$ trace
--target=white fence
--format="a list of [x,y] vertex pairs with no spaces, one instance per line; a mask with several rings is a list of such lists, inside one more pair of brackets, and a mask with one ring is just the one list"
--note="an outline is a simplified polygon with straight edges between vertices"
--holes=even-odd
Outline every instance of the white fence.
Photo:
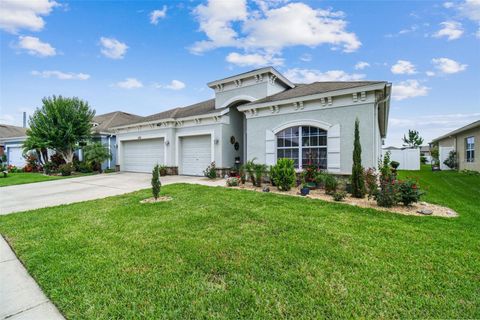
[[389,151],[391,155],[390,154],[391,161],[396,161],[400,163],[398,170],[420,170],[420,151],[419,147],[414,149],[389,150],[382,150],[382,155]]

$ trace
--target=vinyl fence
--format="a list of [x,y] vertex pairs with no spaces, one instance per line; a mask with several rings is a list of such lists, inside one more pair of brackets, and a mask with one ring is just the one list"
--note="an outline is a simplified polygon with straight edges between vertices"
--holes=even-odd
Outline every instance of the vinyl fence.
[[[390,157],[392,161],[396,161],[400,163],[398,170],[420,170],[420,151],[419,147],[414,149],[392,150],[390,152]],[[389,150],[382,150],[383,155]]]

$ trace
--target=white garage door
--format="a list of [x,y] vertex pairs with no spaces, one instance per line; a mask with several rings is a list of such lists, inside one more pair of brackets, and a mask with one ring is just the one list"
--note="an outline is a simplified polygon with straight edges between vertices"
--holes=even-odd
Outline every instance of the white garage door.
[[26,162],[22,155],[23,151],[21,147],[8,147],[8,156],[7,154],[8,160],[7,158],[8,162],[9,165],[13,165],[17,167],[22,168],[25,166]]
[[211,135],[202,135],[200,136],[196,136],[184,137],[180,139],[181,145],[181,164],[180,173],[186,175],[194,175],[199,176],[203,175],[203,172],[211,162]]
[[122,171],[141,172],[151,173],[156,164],[164,165],[164,141],[163,137],[158,139],[150,139],[130,141],[122,141],[123,155],[123,164]]

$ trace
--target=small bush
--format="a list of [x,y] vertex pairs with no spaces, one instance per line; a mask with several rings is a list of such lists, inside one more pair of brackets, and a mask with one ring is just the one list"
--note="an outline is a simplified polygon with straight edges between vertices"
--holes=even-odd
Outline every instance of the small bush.
[[159,166],[160,165],[156,164],[152,171],[152,177],[151,181],[152,189],[152,194],[156,201],[156,199],[158,199],[161,189],[161,183],[159,177],[160,175],[159,170],[160,172]]
[[227,186],[231,187],[234,186],[238,186],[240,181],[241,180],[237,177],[231,177],[226,180],[226,182]]
[[374,197],[376,201],[378,206],[385,207],[390,207],[395,206],[398,202],[398,194],[397,185],[396,181],[392,180],[391,182],[383,181],[381,181],[379,190],[376,193]]
[[411,179],[403,181],[398,181],[397,184],[398,198],[398,202],[402,202],[404,206],[409,206],[413,203],[415,203],[419,201],[424,192],[420,190],[415,180],[409,180]]
[[472,176],[476,176],[480,175],[480,172],[478,171],[471,170],[465,169],[464,169],[460,171],[463,174]]
[[267,166],[264,164],[255,164],[254,168],[255,178],[255,186],[260,187],[261,187],[264,175],[267,173]]
[[161,176],[166,176],[167,174],[167,167],[163,165],[162,164],[159,168],[160,177]]
[[396,170],[400,165],[400,163],[396,161],[391,161],[390,164],[391,167]]
[[457,154],[454,150],[450,151],[448,158],[447,158],[443,163],[451,169],[457,169],[458,167]]
[[325,193],[328,194],[333,194],[335,193],[337,189],[338,183],[337,179],[333,176],[329,174],[326,174],[324,184],[325,182]]
[[50,161],[54,163],[57,168],[61,165],[66,163],[62,156],[60,154],[56,153],[50,156]]
[[377,174],[374,168],[368,168],[365,172],[365,182],[367,194],[369,199],[373,198],[375,194],[378,190],[377,179]]
[[44,174],[49,175],[55,172],[58,168],[53,162],[49,161],[43,165]]
[[246,180],[246,172],[244,164],[243,166],[242,164],[239,168],[239,172],[240,182],[243,184],[245,184]]
[[346,198],[347,194],[345,191],[336,191],[332,196],[335,201],[342,201]]
[[59,170],[62,176],[70,176],[72,173],[74,169],[72,162],[67,164],[63,164],[59,166]]
[[310,164],[305,167],[302,173],[304,181],[308,183],[311,182],[315,182],[318,170],[317,166],[313,165]]
[[76,171],[83,173],[89,173],[93,172],[92,164],[91,163],[83,162],[78,162],[76,167]]
[[424,156],[420,156],[420,160],[421,164],[426,164],[427,162],[427,158]]
[[296,179],[296,175],[294,166],[294,162],[292,159],[282,158],[277,160],[277,164],[271,167],[270,174],[271,179],[278,188],[283,191],[289,191],[295,184]]
[[212,162],[204,171],[204,176],[210,179],[214,179],[217,178],[216,167],[216,166],[215,162]]

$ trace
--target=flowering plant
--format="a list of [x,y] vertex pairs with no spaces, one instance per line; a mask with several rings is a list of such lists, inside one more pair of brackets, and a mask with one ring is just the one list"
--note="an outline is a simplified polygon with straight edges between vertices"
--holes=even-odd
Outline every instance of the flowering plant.
[[402,203],[406,206],[410,206],[411,204],[419,201],[421,197],[424,193],[419,187],[416,181],[411,179],[401,181],[397,181],[398,189],[398,201]]
[[234,186],[238,186],[240,182],[240,178],[238,177],[231,177],[226,180],[226,182],[227,186],[231,187]]

